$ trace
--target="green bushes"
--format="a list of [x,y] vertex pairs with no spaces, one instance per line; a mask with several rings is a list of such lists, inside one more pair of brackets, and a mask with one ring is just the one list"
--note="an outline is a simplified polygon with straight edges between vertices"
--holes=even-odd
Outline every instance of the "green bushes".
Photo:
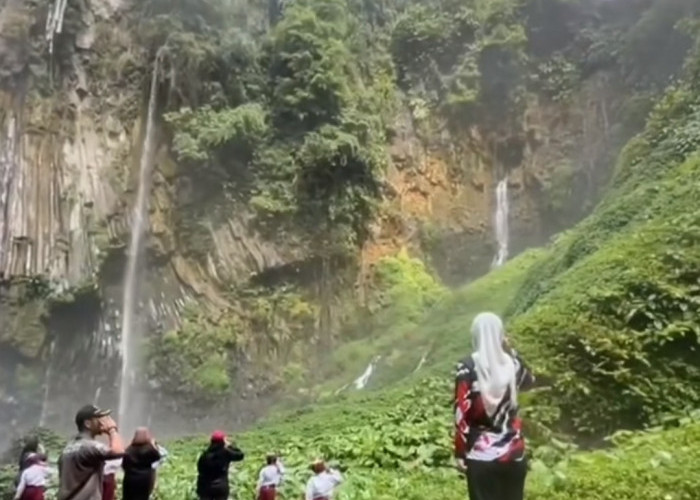
[[162,338],[152,342],[149,352],[149,374],[164,384],[164,389],[176,393],[180,398],[207,401],[226,393],[230,389],[233,366],[231,357],[239,340],[239,332],[240,326],[230,321],[226,322],[212,323],[190,313],[185,315],[182,325],[178,330],[166,333]]
[[614,185],[595,213],[554,243],[547,258],[534,266],[509,310],[512,334],[523,341],[523,350],[552,381],[551,390],[543,399],[561,409],[559,425],[571,432],[600,435],[622,427],[639,427],[657,421],[661,414],[699,405],[700,358],[696,354],[700,346],[700,329],[695,325],[700,299],[697,270],[700,260],[693,250],[700,240],[700,214],[693,203],[700,195],[700,157],[693,156],[700,146],[695,140],[698,117],[692,104],[697,99],[686,82],[670,90],[653,112],[645,132],[630,143],[622,155]]
[[[450,468],[449,427],[449,402],[439,403],[434,396],[449,389],[446,385],[427,381],[412,391],[385,394],[372,400],[354,400],[354,406],[332,407],[269,423],[264,428],[233,437],[246,454],[246,460],[235,468],[233,479],[238,498],[252,498],[257,473],[269,451],[281,451],[289,475],[281,493],[287,498],[295,498],[300,495],[309,476],[308,463],[320,453],[344,466],[346,482],[339,488],[338,498],[345,500],[379,499],[392,500],[398,497],[413,500],[429,498],[463,499],[467,493],[464,481]],[[547,443],[529,443],[534,455],[526,487],[526,497],[531,500],[634,500],[642,496],[651,500],[695,500],[700,478],[692,472],[692,465],[700,459],[700,423],[689,417],[679,427],[624,434],[614,437],[615,448],[594,452],[573,452],[566,444],[555,441]],[[171,456],[160,471],[155,498],[159,500],[195,500],[196,456],[206,447],[206,436],[166,443]],[[14,468],[0,469],[0,498],[12,499]],[[48,498],[52,500],[54,491],[51,487]],[[49,456],[55,460],[58,448]]]
[[[247,454],[246,461],[236,468],[235,483],[239,498],[250,498],[265,454],[272,450],[281,452],[289,474],[281,492],[284,497],[295,498],[300,495],[309,476],[308,463],[319,454],[344,467],[346,482],[339,488],[338,498],[346,500],[405,498],[415,500],[430,498],[462,499],[466,494],[466,484],[451,467],[451,435],[450,382],[436,378],[416,384],[413,389],[384,392],[369,398],[353,398],[269,421],[259,428],[236,437],[236,441]],[[616,447],[596,452],[576,452],[574,447],[555,439],[544,441],[530,440],[531,466],[526,487],[527,498],[531,500],[585,499],[600,500],[635,499],[642,495],[653,500],[693,500],[700,480],[687,469],[700,458],[696,444],[700,436],[700,425],[694,418],[686,418],[680,427],[617,435],[613,440]],[[191,500],[196,471],[193,463],[206,442],[203,438],[182,440],[169,446],[172,459],[163,469],[158,485],[157,499]]]
[[445,291],[425,267],[422,261],[416,258],[411,258],[405,250],[394,257],[386,257],[378,262],[375,273],[375,285],[379,293],[375,300],[380,304],[385,303],[390,307],[391,321],[415,321],[421,318],[428,309],[444,297]]
[[676,429],[657,430],[628,437],[616,449],[572,456],[566,465],[558,470],[558,477],[547,471],[533,470],[527,494],[530,499],[564,500],[572,498],[598,500],[632,500],[641,497],[656,500],[691,500],[697,497],[700,480],[697,475],[690,473],[687,466],[700,460],[700,451],[697,446],[700,435],[700,424],[693,423]]
[[173,147],[177,155],[189,165],[205,172],[223,173],[223,183],[236,186],[236,196],[249,202],[261,221],[279,227],[285,224],[314,235],[319,252],[329,252],[330,241],[342,242],[345,249],[354,248],[366,235],[366,226],[373,217],[384,165],[383,149],[384,127],[373,104],[387,105],[391,98],[384,83],[374,93],[373,84],[364,85],[359,69],[371,66],[360,64],[355,52],[359,28],[342,0],[326,0],[322,2],[295,2],[286,8],[284,17],[256,43],[245,43],[240,33],[233,30],[225,31],[215,23],[203,30],[201,26],[182,26],[167,38],[167,45],[173,56],[182,53],[194,60],[186,74],[200,75],[206,83],[189,92],[181,92],[181,108],[165,116],[173,131]]
[[177,130],[173,139],[173,149],[181,160],[207,160],[213,151],[219,151],[226,146],[226,153],[243,163],[252,156],[253,152],[266,134],[268,129],[265,111],[260,105],[253,103],[234,108],[217,111],[207,106],[199,109],[195,112],[188,108],[166,115],[166,120]]

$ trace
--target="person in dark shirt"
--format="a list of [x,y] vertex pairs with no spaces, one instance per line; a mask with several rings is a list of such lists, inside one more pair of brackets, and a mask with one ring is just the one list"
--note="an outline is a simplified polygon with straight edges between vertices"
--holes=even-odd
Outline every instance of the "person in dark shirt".
[[224,433],[219,430],[212,434],[209,446],[199,457],[197,465],[198,470],[197,487],[197,494],[200,500],[227,500],[230,492],[228,475],[229,467],[232,462],[238,462],[244,460],[244,453],[238,448],[233,445],[229,444]]
[[138,428],[135,433],[133,440],[126,450],[122,462],[122,467],[124,471],[122,500],[148,500],[154,488],[156,471],[153,465],[162,459],[159,449],[147,428]]

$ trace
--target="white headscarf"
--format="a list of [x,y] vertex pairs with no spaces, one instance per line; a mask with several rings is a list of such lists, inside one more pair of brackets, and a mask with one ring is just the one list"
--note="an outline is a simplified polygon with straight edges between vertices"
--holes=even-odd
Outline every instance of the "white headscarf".
[[517,406],[516,381],[516,369],[514,359],[503,350],[504,328],[501,319],[493,313],[485,312],[477,315],[472,324],[473,347],[474,351],[472,357],[477,373],[479,388],[487,414],[492,417],[510,387],[510,399],[513,406]]

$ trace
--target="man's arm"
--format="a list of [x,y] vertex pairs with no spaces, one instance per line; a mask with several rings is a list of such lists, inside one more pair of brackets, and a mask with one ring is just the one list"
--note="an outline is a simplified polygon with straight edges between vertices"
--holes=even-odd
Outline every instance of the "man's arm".
[[260,493],[259,492],[263,484],[264,480],[264,467],[260,472],[259,474],[258,481],[256,485],[256,492]]
[[328,472],[334,484],[334,485],[338,485],[342,483],[343,481],[343,477],[341,473],[336,469],[330,469]]
[[108,435],[109,443],[109,449],[112,454],[117,456],[109,458],[118,458],[123,456],[125,450],[123,441],[118,431],[117,425],[111,417],[104,417],[101,421],[101,429],[103,433]]
[[117,427],[111,417],[104,417],[100,422],[100,432],[108,436],[109,444],[106,446],[102,443],[95,441],[93,446],[85,446],[79,453],[79,460],[84,466],[95,469],[104,466],[105,461],[123,458],[125,450],[122,439],[118,432]]
[[281,460],[278,459],[276,464],[278,472],[279,472],[279,485],[280,483],[281,485],[284,480],[286,472],[286,470]]

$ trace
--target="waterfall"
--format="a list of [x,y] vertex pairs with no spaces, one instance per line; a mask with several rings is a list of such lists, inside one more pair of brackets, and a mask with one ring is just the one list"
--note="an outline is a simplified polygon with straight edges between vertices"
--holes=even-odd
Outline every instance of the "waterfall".
[[13,182],[17,168],[17,156],[18,126],[16,118],[13,117],[8,120],[7,129],[0,138],[0,276],[7,267],[5,261],[6,255],[9,251],[8,230],[11,213],[10,207]]
[[54,48],[54,39],[56,34],[60,34],[62,31],[64,17],[67,4],[67,0],[57,0],[51,5],[50,5],[46,23],[46,39],[49,45],[49,54],[53,54]]
[[429,352],[429,351],[425,353],[424,353],[419,362],[414,370],[414,373],[418,372],[423,366],[427,360],[427,359]]
[[47,363],[47,368],[45,374],[44,390],[39,423],[39,427],[45,427],[47,424],[47,420],[49,408],[50,382],[52,380],[54,352],[56,344],[55,340],[50,343],[49,356]]
[[141,157],[137,195],[130,228],[131,232],[123,290],[121,337],[121,348],[122,364],[119,400],[119,423],[126,431],[140,425],[144,403],[143,384],[139,385],[142,360],[139,355],[144,350],[141,342],[143,335],[140,319],[136,316],[137,300],[141,283],[139,271],[144,251],[144,239],[148,215],[153,159],[154,126],[161,55],[159,51],[154,62],[149,96],[145,135]]
[[356,389],[361,390],[365,388],[370,378],[374,371],[376,364],[381,357],[377,355],[370,363],[362,375],[356,379],[353,383]]
[[507,178],[500,181],[496,188],[495,234],[498,248],[492,263],[492,268],[496,268],[501,266],[507,261],[508,255],[509,236],[508,217],[509,207]]

